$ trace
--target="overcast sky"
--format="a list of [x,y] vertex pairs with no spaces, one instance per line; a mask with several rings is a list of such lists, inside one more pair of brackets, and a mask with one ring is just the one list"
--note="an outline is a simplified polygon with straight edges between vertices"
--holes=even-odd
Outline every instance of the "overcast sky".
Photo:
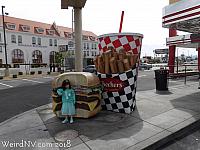
[[[168,35],[168,29],[162,28],[162,8],[168,5],[168,0],[87,0],[86,4],[82,12],[83,20],[83,30],[88,30],[93,32],[98,35],[109,33],[117,33],[119,29],[120,19],[122,10],[125,10],[122,32],[127,32],[140,33],[144,35],[142,51],[142,55],[153,55],[153,50],[157,48],[165,48],[165,42]],[[47,23],[52,23],[55,21],[57,25],[71,27],[72,25],[71,20],[72,12],[71,8],[63,10],[61,10],[61,0],[0,0],[0,4],[6,6],[5,11],[9,13],[9,16],[26,19]],[[180,50],[179,54],[183,53],[186,55],[197,54],[195,50]]]

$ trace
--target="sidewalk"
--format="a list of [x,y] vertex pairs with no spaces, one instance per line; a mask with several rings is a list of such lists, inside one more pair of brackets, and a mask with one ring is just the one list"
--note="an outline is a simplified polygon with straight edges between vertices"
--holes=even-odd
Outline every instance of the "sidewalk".
[[[161,93],[157,93],[153,90],[137,92],[137,109],[130,115],[126,114],[116,113],[108,111],[102,111],[95,117],[88,119],[75,119],[74,124],[62,124],[60,119],[56,118],[51,109],[51,104],[45,105],[12,118],[4,122],[0,123],[0,149],[5,149],[3,146],[2,141],[18,142],[27,141],[36,142],[36,147],[27,148],[29,147],[20,148],[19,146],[14,148],[6,148],[9,149],[39,149],[43,150],[49,149],[62,150],[68,147],[63,148],[64,143],[62,141],[70,140],[71,147],[67,149],[73,150],[121,150],[126,149],[130,150],[149,149],[155,149],[167,142],[183,134],[200,125],[200,91],[198,88],[198,83],[191,83],[187,85],[181,85],[170,87],[169,92]],[[60,148],[56,147],[59,143]],[[43,143],[43,149],[41,146]]]

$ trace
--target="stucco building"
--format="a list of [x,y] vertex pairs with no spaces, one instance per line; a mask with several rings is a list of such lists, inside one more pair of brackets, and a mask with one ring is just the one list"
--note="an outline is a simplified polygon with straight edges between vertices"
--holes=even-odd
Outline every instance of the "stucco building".
[[[68,52],[66,60],[64,65],[70,65],[66,63],[70,63],[73,67],[74,63],[75,47],[74,41],[74,35],[71,28],[56,25],[56,23],[49,24],[28,20],[17,18],[6,16],[4,16],[6,32],[7,55],[8,63],[12,66],[16,66],[24,64],[35,64],[48,65],[55,62],[55,52],[63,51],[67,50]],[[84,66],[91,62],[92,58],[93,58],[98,54],[97,37],[93,32],[87,31],[82,31],[82,41],[83,43],[82,48],[82,52],[84,60]],[[0,64],[5,64],[5,56],[3,26],[2,16],[0,16]]]

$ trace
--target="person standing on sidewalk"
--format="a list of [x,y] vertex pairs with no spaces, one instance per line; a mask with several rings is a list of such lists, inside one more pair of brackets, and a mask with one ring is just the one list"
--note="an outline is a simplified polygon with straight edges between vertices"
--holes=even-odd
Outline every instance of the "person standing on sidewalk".
[[75,101],[76,101],[75,97],[75,93],[73,89],[72,90],[71,85],[69,81],[70,80],[64,80],[62,84],[62,87],[57,90],[58,95],[62,96],[62,106],[61,111],[63,116],[65,116],[65,120],[61,122],[63,123],[67,123],[68,121],[68,117],[70,117],[70,123],[73,123],[73,117],[76,113],[75,112]]

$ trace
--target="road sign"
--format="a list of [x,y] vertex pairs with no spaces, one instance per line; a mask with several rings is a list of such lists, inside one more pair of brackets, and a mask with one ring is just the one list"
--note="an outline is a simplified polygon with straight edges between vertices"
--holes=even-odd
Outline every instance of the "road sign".
[[154,53],[155,51],[155,54],[168,54],[169,53],[169,49],[165,48],[167,49],[155,49]]

